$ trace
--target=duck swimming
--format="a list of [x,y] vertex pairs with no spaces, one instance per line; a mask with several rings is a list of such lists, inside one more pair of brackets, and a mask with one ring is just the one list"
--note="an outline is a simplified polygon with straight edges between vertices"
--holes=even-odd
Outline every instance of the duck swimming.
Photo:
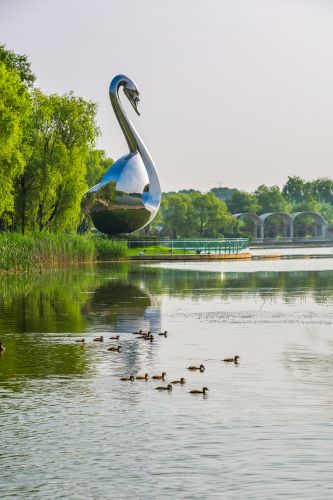
[[178,380],[175,380],[170,383],[172,384],[180,384],[182,385],[186,383],[185,377],[184,379],[183,377]]
[[172,385],[170,384],[166,385],[168,386],[162,386],[154,388],[157,390],[166,390],[171,391],[172,389]]
[[236,355],[235,357],[231,358],[226,358],[222,361],[227,362],[235,362],[233,363],[238,364],[240,359],[240,356]]
[[115,336],[113,336],[108,339],[112,340],[119,340],[119,335]]
[[83,338],[82,339],[78,339],[74,341],[77,343],[84,343],[85,341],[85,339]]
[[143,380],[147,381],[149,377],[148,373],[147,372],[144,376],[140,376],[140,375],[135,377],[137,381],[138,380]]
[[202,387],[204,388],[201,390],[194,390],[188,391],[192,394],[205,394],[207,393],[205,392],[210,390],[206,387]]
[[110,351],[115,352],[120,352],[121,347],[122,348],[121,346],[116,346],[118,347],[110,347],[106,350]]
[[166,339],[167,335],[167,331],[164,331],[164,332],[157,334],[160,336],[164,336]]
[[156,375],[152,377],[152,379],[157,380],[164,380],[165,376],[167,375],[166,372],[164,372],[160,375]]
[[128,377],[123,377],[119,379],[122,381],[133,381],[135,380],[133,375],[132,375]]
[[2,341],[0,341],[0,352],[4,352],[5,351],[5,347]]
[[97,337],[93,339],[95,343],[96,342],[102,342],[104,341],[104,337],[102,336],[98,336],[100,337]]
[[197,366],[192,366],[188,367],[188,370],[194,371],[196,370],[200,370],[200,372],[203,372],[205,369],[204,365],[202,363],[199,367]]

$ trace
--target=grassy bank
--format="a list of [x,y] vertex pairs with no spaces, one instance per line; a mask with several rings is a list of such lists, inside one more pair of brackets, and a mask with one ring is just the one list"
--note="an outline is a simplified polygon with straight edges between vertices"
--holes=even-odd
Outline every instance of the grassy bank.
[[11,271],[9,270],[20,271],[38,269],[48,266],[53,266],[68,262],[86,262],[99,260],[103,261],[121,259],[127,257],[127,247],[126,242],[114,241],[95,235],[60,234],[42,233],[27,235],[23,235],[15,233],[0,233],[0,270]]

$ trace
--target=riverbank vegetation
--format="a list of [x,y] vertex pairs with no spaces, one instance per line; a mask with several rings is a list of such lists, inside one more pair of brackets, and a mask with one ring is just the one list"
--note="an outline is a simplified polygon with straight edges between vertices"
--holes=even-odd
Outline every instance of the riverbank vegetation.
[[102,236],[92,235],[80,235],[71,233],[67,234],[54,234],[46,232],[42,233],[24,235],[16,233],[0,233],[0,271],[26,271],[43,269],[46,265],[48,267],[66,263],[101,261],[109,261],[121,259],[127,256],[128,251],[126,242],[111,240]]

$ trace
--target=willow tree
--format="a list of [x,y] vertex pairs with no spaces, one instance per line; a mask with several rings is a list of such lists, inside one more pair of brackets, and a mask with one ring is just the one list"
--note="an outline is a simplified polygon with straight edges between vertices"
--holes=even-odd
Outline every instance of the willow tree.
[[86,166],[90,151],[94,145],[98,132],[96,121],[96,104],[87,101],[70,93],[61,96],[44,94],[39,90],[34,90],[32,94],[33,106],[33,114],[31,124],[31,140],[32,152],[24,172],[17,180],[16,213],[16,224],[24,233],[26,229],[35,230],[42,230],[46,229],[57,231],[76,229],[79,220],[81,196],[87,187],[86,178],[87,171]]
[[14,209],[14,194],[15,190],[14,181],[24,170],[25,163],[30,154],[29,147],[29,122],[32,111],[32,105],[30,96],[26,86],[22,81],[19,72],[7,66],[4,62],[0,60],[0,185],[1,189],[0,206],[0,224],[2,228],[11,225],[12,216]]

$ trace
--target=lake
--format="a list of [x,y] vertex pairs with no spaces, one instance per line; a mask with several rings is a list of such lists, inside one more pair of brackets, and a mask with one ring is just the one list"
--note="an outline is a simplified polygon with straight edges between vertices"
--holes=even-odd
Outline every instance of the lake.
[[[26,275],[2,275],[0,281],[0,335],[7,349],[0,356],[0,498],[57,499],[167,499],[268,499],[331,499],[333,495],[333,333],[333,258],[315,259],[137,264],[87,265]],[[165,382],[144,381],[122,382],[120,376],[167,373]],[[174,386],[172,391],[158,391],[154,388],[184,376],[187,384]],[[153,342],[138,339],[132,332],[141,329],[156,333]],[[224,363],[223,359],[238,354],[241,358],[240,364]],[[189,371],[186,367],[203,363],[205,372]],[[209,387],[206,395],[192,395],[189,390]],[[110,345],[123,347],[120,353],[107,351]],[[98,335],[104,335],[104,343],[92,341]],[[169,331],[167,339],[156,334],[165,330]],[[113,335],[120,335],[119,341],[108,340]],[[83,337],[87,340],[84,344],[74,342]]]

